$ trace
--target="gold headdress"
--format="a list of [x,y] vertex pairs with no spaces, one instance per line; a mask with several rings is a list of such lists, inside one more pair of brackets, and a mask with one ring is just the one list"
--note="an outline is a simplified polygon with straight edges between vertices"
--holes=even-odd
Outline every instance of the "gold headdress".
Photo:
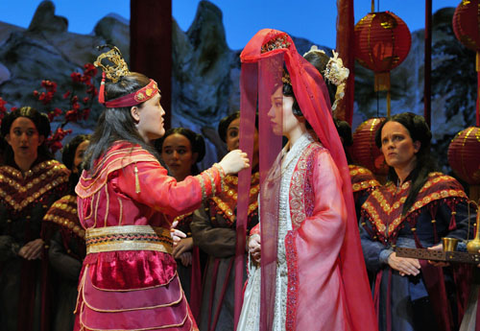
[[[100,103],[104,104],[108,108],[130,107],[142,103],[154,97],[159,90],[157,84],[154,80],[150,79],[150,83],[137,91],[131,93],[127,95],[105,102],[105,78],[110,79],[113,83],[117,83],[120,78],[131,74],[126,63],[120,51],[116,46],[110,45],[97,46],[98,49],[102,49],[105,47],[111,47],[110,51],[100,54],[94,63],[95,67],[100,67],[103,71],[102,76],[102,80],[98,98]],[[101,61],[105,59],[114,65],[104,65]]]
[[[332,50],[333,55],[328,62],[325,69],[322,73],[324,78],[328,80],[331,83],[337,86],[337,90],[335,96],[335,100],[332,106],[332,111],[335,111],[339,101],[344,97],[345,93],[346,82],[348,78],[349,74],[349,68],[344,67],[342,59],[338,57],[338,53]],[[310,50],[303,55],[303,57],[310,53],[320,53],[325,54],[324,50],[319,50],[316,45],[312,45]]]
[[[100,67],[105,74],[107,78],[111,80],[115,83],[122,77],[130,74],[128,67],[119,49],[116,46],[104,45],[97,48],[102,49],[105,47],[110,47],[111,49],[110,51],[103,53],[99,55],[94,63],[95,67]],[[102,64],[102,59],[106,59],[114,65],[106,65]]]

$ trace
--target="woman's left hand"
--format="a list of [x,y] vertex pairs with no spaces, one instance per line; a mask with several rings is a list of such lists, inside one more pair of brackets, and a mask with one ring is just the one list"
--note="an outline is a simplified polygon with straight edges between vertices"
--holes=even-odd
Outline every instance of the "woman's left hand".
[[[434,265],[432,266],[441,267],[445,267],[451,265],[447,262],[437,261],[428,260],[428,263]],[[442,243],[439,243],[439,244],[426,248],[429,250],[439,251],[443,251],[443,247]]]
[[188,238],[184,238],[180,240],[174,248],[172,253],[175,259],[177,259],[181,258],[181,255],[190,251],[193,249],[193,239],[194,238],[190,237]]
[[182,254],[181,255],[179,258],[183,266],[187,267],[191,265],[192,263],[192,253],[190,252],[186,252]]
[[171,226],[170,230],[171,232],[171,236],[173,240],[173,245],[174,247],[177,246],[180,241],[184,238],[186,238],[186,234],[179,230],[174,228],[178,225],[178,221],[174,221]]
[[44,241],[39,238],[32,241],[31,241],[26,244],[19,250],[18,255],[23,258],[27,260],[30,260],[41,259],[42,254],[42,250],[44,246]]

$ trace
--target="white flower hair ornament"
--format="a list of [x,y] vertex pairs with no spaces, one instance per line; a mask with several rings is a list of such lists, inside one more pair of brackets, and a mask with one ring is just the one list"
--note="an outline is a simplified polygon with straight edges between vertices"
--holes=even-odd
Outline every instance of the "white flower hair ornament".
[[[333,57],[330,58],[327,64],[325,69],[322,73],[325,79],[326,79],[331,83],[337,86],[337,90],[335,96],[335,100],[332,106],[332,111],[335,111],[337,107],[339,101],[344,97],[345,93],[346,82],[348,78],[349,74],[349,68],[344,67],[342,59],[338,57],[338,53],[334,50],[332,50]],[[324,54],[326,53],[322,50],[318,49],[317,45],[312,45],[310,50],[304,54],[304,58],[307,54],[316,52]]]

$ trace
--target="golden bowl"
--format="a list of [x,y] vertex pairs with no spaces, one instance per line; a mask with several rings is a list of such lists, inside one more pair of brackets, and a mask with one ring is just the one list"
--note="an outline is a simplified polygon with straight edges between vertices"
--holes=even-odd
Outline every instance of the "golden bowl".
[[443,246],[443,250],[446,251],[455,251],[459,241],[459,239],[453,238],[444,237],[443,239],[442,237]]

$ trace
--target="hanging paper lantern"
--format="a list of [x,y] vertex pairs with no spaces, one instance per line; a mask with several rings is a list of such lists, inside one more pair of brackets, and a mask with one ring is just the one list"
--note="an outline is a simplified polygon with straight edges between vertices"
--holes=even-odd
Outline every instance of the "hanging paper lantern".
[[480,14],[479,9],[479,0],[463,0],[457,7],[454,14],[452,24],[455,35],[462,44],[473,51],[478,51],[480,48],[479,17]]
[[355,56],[361,65],[375,72],[375,91],[388,91],[390,88],[390,71],[402,63],[407,56],[409,52],[411,44],[411,34],[405,22],[390,11],[380,12],[369,13],[356,24],[355,29]]
[[388,171],[388,167],[385,162],[385,159],[380,149],[375,145],[375,133],[385,118],[371,118],[359,125],[353,134],[353,145],[351,146],[350,153],[354,162],[368,169],[377,175],[386,175]]
[[459,132],[451,142],[448,151],[448,161],[451,167],[459,178],[471,185],[480,185],[480,127],[470,127]]

